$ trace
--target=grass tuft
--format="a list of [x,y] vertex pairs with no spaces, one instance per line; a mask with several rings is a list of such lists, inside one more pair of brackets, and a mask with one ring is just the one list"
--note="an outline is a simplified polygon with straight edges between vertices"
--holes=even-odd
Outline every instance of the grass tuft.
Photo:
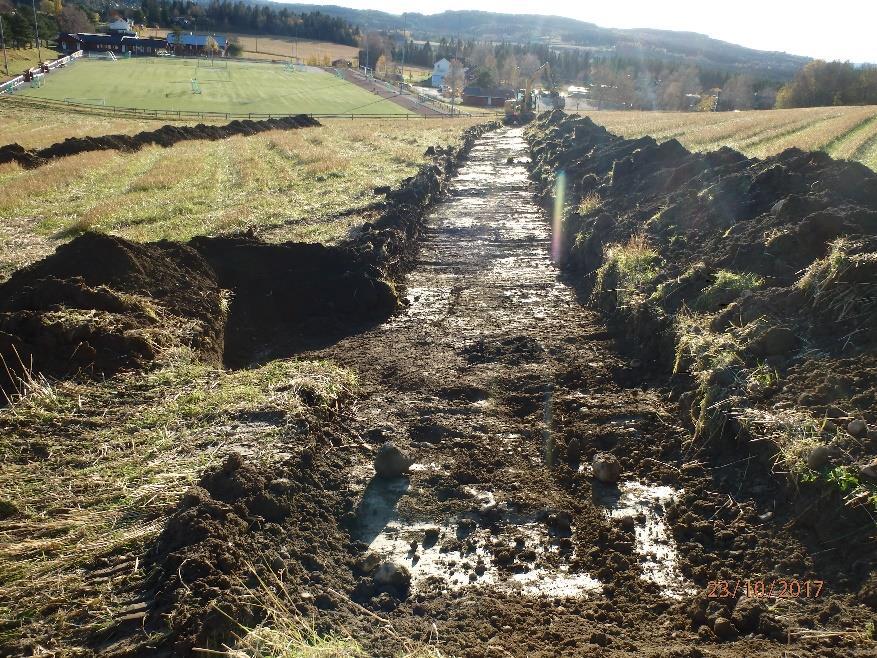
[[616,244],[608,246],[605,252],[604,264],[597,271],[596,290],[604,292],[611,288],[615,290],[619,306],[624,307],[645,296],[646,287],[653,281],[658,274],[659,255],[657,251],[649,245],[645,236],[638,234],[631,237],[627,244],[622,245]]

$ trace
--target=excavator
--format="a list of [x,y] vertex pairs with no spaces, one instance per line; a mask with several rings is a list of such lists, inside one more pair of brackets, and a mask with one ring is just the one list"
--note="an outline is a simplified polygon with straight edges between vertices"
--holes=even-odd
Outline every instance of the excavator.
[[525,89],[519,89],[515,99],[507,100],[504,105],[505,117],[505,122],[509,124],[520,124],[527,123],[535,117],[538,100],[537,94],[533,90],[533,85],[544,69],[549,83],[549,96],[552,109],[564,109],[566,100],[558,92],[553,78],[551,74],[550,66],[547,61],[528,78]]

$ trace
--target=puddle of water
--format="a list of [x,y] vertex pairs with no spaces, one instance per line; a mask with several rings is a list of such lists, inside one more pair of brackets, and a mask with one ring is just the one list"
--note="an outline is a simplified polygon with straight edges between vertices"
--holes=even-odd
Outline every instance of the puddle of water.
[[664,594],[671,598],[678,598],[696,591],[684,578],[679,571],[676,545],[665,521],[665,507],[680,495],[681,491],[668,486],[650,485],[635,481],[621,482],[617,488],[602,488],[597,495],[598,502],[603,505],[611,518],[634,518],[635,549],[640,556],[643,571],[642,578],[660,585]]
[[[373,481],[366,490],[359,510],[360,538],[368,544],[370,550],[408,568],[412,575],[412,590],[422,591],[436,585],[450,590],[473,586],[487,586],[509,592],[529,596],[575,597],[601,592],[601,583],[586,573],[570,573],[567,565],[554,566],[547,564],[546,557],[557,558],[558,548],[545,526],[531,518],[514,518],[504,510],[505,523],[498,530],[480,527],[470,518],[450,517],[445,524],[401,521],[395,513],[396,504],[408,490],[407,480],[385,482]],[[527,570],[516,574],[498,567],[493,554],[505,547],[518,553],[517,568]],[[496,507],[496,500],[492,493],[468,487],[464,490],[472,497],[473,505],[479,507]],[[520,552],[522,542],[527,551],[525,561]]]

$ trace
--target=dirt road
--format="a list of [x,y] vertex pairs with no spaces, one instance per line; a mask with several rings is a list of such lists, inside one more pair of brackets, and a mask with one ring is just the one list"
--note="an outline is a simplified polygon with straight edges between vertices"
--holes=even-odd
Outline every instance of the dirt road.
[[412,96],[389,90],[386,84],[378,80],[368,79],[360,73],[349,69],[344,69],[344,75],[346,80],[384,99],[390,100],[412,113],[425,116],[438,117],[447,114],[437,109],[429,106],[419,102]]
[[[365,456],[352,484],[361,494],[356,525],[360,545],[411,570],[411,593],[406,597],[364,581],[354,597],[387,617],[396,634],[432,643],[448,655],[548,655],[735,656],[786,655],[789,640],[801,651],[818,644],[827,655],[858,655],[857,630],[865,624],[862,609],[849,605],[850,575],[837,559],[837,538],[820,544],[778,508],[773,480],[741,454],[728,453],[727,463],[704,463],[685,449],[688,432],[679,426],[665,390],[646,381],[637,361],[620,358],[599,316],[588,310],[550,262],[550,224],[531,196],[522,130],[505,128],[482,137],[451,187],[450,197],[435,207],[418,263],[407,282],[408,309],[384,325],[313,354],[354,368],[362,379],[363,397],[348,419],[358,438],[372,450],[390,439],[416,459],[408,478],[378,480]],[[746,585],[737,584],[735,596],[709,597],[718,579],[772,583],[778,579],[821,582],[820,594],[790,599],[741,597]],[[356,638],[388,655],[399,649],[390,633],[373,619],[342,608],[330,613]],[[593,480],[590,460],[603,450],[615,454],[623,470],[618,486]],[[816,618],[834,634],[812,632]]]

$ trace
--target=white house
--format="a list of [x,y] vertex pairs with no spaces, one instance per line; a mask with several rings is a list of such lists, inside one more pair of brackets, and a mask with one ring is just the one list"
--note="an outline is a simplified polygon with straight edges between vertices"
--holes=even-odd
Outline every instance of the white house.
[[110,32],[133,32],[133,23],[130,21],[121,18],[117,18],[109,23],[107,27]]
[[445,58],[443,58],[435,62],[431,80],[433,88],[441,88],[444,82],[444,79],[449,72],[451,66],[450,61]]

